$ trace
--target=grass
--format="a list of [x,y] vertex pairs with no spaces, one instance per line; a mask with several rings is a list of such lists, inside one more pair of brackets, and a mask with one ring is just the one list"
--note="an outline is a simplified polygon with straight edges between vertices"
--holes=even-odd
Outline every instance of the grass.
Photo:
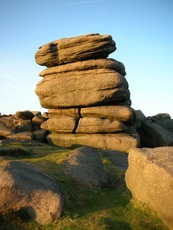
[[0,148],[16,147],[20,147],[30,152],[30,155],[14,157],[1,155],[0,161],[7,160],[14,160],[31,163],[33,165],[56,180],[59,184],[65,200],[65,208],[63,217],[58,220],[51,225],[41,226],[33,221],[31,222],[23,222],[12,212],[4,217],[0,216],[0,229],[7,230],[21,230],[85,230],[151,230],[165,230],[167,229],[163,224],[159,218],[144,205],[133,200],[129,192],[126,187],[123,179],[124,171],[117,170],[111,163],[108,158],[103,158],[103,162],[105,169],[110,173],[110,186],[107,188],[100,188],[90,189],[77,183],[65,172],[64,165],[64,161],[66,161],[71,151],[70,149],[60,148],[47,145],[22,144],[17,142],[15,143],[1,144]]

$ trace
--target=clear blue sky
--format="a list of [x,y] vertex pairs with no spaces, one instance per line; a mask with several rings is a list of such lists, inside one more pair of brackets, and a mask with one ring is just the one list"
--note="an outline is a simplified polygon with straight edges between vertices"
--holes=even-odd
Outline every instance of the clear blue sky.
[[132,106],[135,109],[141,109],[146,116],[151,116],[158,113],[167,112],[173,117],[173,0],[0,0],[0,102],[0,112],[3,114],[8,114],[27,109],[32,110],[47,111],[41,107],[34,91],[36,85],[41,79],[37,74],[46,67],[39,66],[35,62],[34,55],[40,45],[65,37],[70,37],[90,33],[111,34],[116,43],[117,49],[110,57],[123,62],[126,68],[127,75],[126,76],[131,94]]

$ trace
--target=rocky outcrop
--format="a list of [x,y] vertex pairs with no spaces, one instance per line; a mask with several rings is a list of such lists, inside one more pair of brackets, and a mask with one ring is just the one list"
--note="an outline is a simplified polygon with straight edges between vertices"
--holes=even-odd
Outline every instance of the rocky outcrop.
[[171,119],[170,115],[165,113],[161,113],[151,117],[148,117],[144,120],[142,122],[139,128],[138,129],[138,133],[140,134],[141,142],[142,146],[147,147],[155,147],[168,146],[172,146],[173,144],[173,119]]
[[37,140],[43,142],[47,141],[46,140],[47,130],[40,128],[41,124],[47,119],[43,116],[42,116],[40,112],[38,112],[35,114],[28,110],[24,110],[26,111],[18,111],[13,115],[4,115],[0,116],[0,139],[5,139],[5,138],[9,139],[28,140]]
[[173,147],[161,147],[157,148],[153,148],[131,149],[128,156],[128,168],[126,172],[125,178],[127,187],[128,187],[132,194],[133,198],[139,201],[143,202],[151,209],[155,211],[169,228],[171,230],[173,229],[173,195],[172,191],[173,185]]
[[49,131],[50,133],[47,138],[48,142],[63,147],[69,147],[77,145],[85,145],[98,148],[119,150],[120,151],[129,151],[130,148],[139,146],[139,139],[136,132],[129,132],[133,123],[133,111],[131,107],[130,94],[127,81],[125,77],[126,74],[124,65],[120,62],[113,59],[107,58],[110,53],[116,50],[115,43],[110,35],[89,34],[72,38],[60,39],[41,46],[35,55],[36,63],[49,67],[38,74],[44,78],[37,84],[35,91],[38,96],[40,103],[43,107],[48,108],[49,119],[41,124],[41,128]]
[[11,162],[2,163],[1,161],[0,174],[1,174],[0,181],[1,192],[0,195],[0,211],[3,215],[8,214],[9,211],[13,211],[18,215],[24,220],[33,220],[37,222],[42,225],[49,224],[56,220],[61,216],[63,209],[63,199],[61,193],[57,184],[50,178],[40,172],[31,166],[27,164],[15,161]]

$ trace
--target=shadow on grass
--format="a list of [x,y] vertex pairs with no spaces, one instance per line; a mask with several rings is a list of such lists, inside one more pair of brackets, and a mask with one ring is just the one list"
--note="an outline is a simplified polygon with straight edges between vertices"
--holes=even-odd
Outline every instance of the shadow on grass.
[[131,226],[127,223],[125,222],[121,222],[112,220],[108,218],[103,218],[102,221],[102,223],[104,223],[107,230],[132,230]]

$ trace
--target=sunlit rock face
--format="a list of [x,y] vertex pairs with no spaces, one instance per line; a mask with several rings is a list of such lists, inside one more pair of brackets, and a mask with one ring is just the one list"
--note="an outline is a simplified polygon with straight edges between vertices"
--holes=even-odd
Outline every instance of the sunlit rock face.
[[70,147],[74,145],[86,145],[94,147],[124,151],[129,151],[130,148],[140,146],[139,138],[137,133],[133,127],[133,122],[134,118],[131,104],[129,86],[125,76],[126,74],[124,65],[119,61],[109,58],[108,55],[116,50],[116,44],[110,35],[89,34],[70,38],[65,38],[54,41],[44,45],[39,48],[35,55],[36,62],[40,65],[44,65],[48,67],[39,74],[43,78],[36,86],[35,91],[39,99],[41,106],[48,109],[49,119],[41,124],[41,128],[48,130],[49,134],[47,138],[48,142],[63,147]]
[[173,186],[173,147],[169,146],[169,147],[148,148],[144,148],[138,149],[140,148],[131,149],[128,155],[128,168],[126,172],[125,179],[127,187],[131,191],[133,198],[141,202],[144,202],[148,207],[156,212],[167,226],[168,226],[170,230],[173,229],[173,194],[172,190]]

